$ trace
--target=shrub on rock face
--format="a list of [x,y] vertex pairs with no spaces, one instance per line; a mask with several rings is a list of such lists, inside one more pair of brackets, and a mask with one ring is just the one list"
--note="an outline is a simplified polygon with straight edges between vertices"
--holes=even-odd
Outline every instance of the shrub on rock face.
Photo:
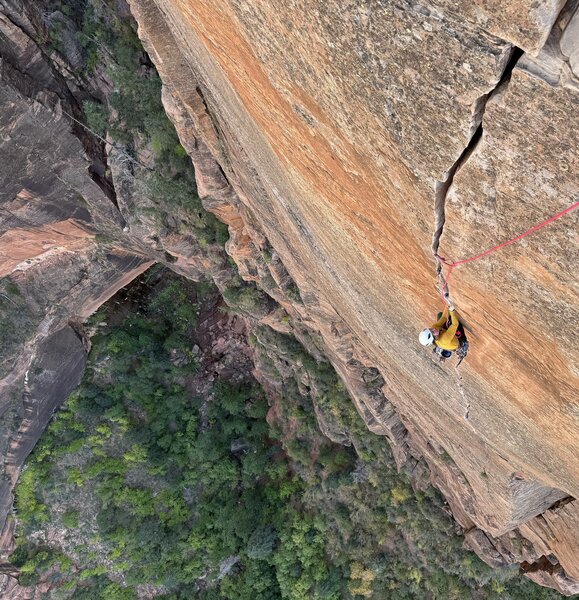
[[223,292],[223,296],[229,306],[234,309],[246,313],[255,318],[261,318],[267,315],[271,309],[271,301],[267,295],[256,287],[255,284],[243,281],[240,277],[236,277],[229,282],[227,287]]
[[78,527],[79,517],[79,512],[75,510],[69,510],[62,515],[62,521],[64,526],[70,529],[75,529]]
[[95,133],[101,137],[105,137],[108,127],[108,110],[103,105],[93,101],[85,101],[83,104],[83,110],[86,117],[88,127]]

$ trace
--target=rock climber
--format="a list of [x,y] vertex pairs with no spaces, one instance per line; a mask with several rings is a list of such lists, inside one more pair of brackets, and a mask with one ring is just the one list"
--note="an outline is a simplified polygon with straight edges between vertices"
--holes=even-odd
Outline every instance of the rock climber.
[[[438,321],[428,328],[421,331],[419,335],[419,342],[424,346],[430,346],[434,343],[435,349],[440,349],[439,354],[444,358],[449,358],[452,354],[452,352],[457,350],[460,345],[460,341],[457,335],[460,325],[459,321],[453,306],[445,308],[444,313],[438,313]],[[450,315],[450,324],[447,323]]]

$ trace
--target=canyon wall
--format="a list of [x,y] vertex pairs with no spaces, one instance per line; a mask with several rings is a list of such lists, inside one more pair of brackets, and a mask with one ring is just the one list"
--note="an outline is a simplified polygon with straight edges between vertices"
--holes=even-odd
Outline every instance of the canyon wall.
[[[433,249],[454,259],[466,258],[515,235],[577,200],[577,2],[520,2],[506,10],[488,3],[412,2],[288,2],[279,7],[261,0],[130,0],[141,37],[164,82],[164,104],[195,166],[198,190],[205,206],[230,226],[227,248],[244,280],[256,282],[280,307],[254,316],[276,330],[293,333],[315,355],[321,352],[336,366],[369,429],[391,442],[398,465],[420,486],[431,480],[444,494],[471,547],[492,566],[521,562],[531,578],[566,593],[579,592],[579,483],[576,343],[577,299],[573,268],[577,253],[574,212],[518,244],[454,271],[450,286],[452,298],[467,328],[472,350],[459,368],[437,361],[417,343],[417,332],[432,320],[442,303]],[[146,209],[152,206],[116,147],[97,143],[80,125],[80,101],[93,93],[70,72],[75,48],[61,65],[36,44],[40,12],[11,0],[0,0],[1,194],[0,260],[2,317],[1,391],[4,468],[0,518],[9,514],[11,489],[25,458],[53,410],[77,383],[84,364],[85,340],[80,323],[106,299],[156,260],[195,280],[209,273],[220,287],[232,272],[222,255],[205,250],[186,232],[187,216],[169,207],[173,220],[160,229]],[[102,71],[97,87],[111,86]]]
[[[438,362],[416,342],[417,333],[441,306],[433,249],[456,260],[469,257],[517,234],[577,201],[577,130],[576,3],[521,3],[508,14],[480,4],[381,2],[320,3],[297,0],[278,6],[268,2],[131,0],[143,40],[165,83],[169,107],[185,145],[195,126],[246,208],[297,283],[306,308],[303,320],[324,339],[326,351],[356,397],[355,379],[349,380],[349,362],[376,366],[385,380],[383,402],[356,400],[370,426],[392,438],[400,461],[424,459],[472,545],[491,562],[526,561],[533,578],[568,591],[577,591],[577,534],[579,466],[576,455],[578,421],[575,352],[577,299],[573,266],[576,260],[576,214],[572,213],[538,233],[483,260],[455,270],[450,293],[467,328],[472,351],[459,369]],[[393,412],[401,422],[392,432]],[[538,567],[541,555],[547,557],[547,567]]]
[[[0,529],[6,525],[0,544],[4,552],[11,547],[12,517],[12,491],[25,460],[39,438],[54,411],[79,383],[90,344],[83,323],[99,306],[155,262],[169,262],[175,270],[197,280],[226,258],[202,252],[192,236],[167,229],[160,233],[150,212],[152,202],[139,189],[122,149],[100,141],[82,125],[82,101],[111,87],[104,70],[97,70],[93,80],[88,83],[74,73],[78,46],[71,42],[66,56],[45,49],[51,23],[43,20],[50,12],[42,3],[25,5],[13,0],[0,2],[0,428]],[[65,21],[63,36],[75,41],[73,22]],[[181,210],[169,207],[174,219],[188,218]]]
[[105,230],[122,232],[124,221],[114,203],[114,193],[102,178],[105,168],[97,146],[72,127],[74,123],[64,113],[79,112],[73,95],[66,83],[70,76],[59,73],[34,40],[36,26],[16,7],[3,2],[0,17],[0,129],[2,133],[0,145],[0,317],[2,337],[0,349],[0,451],[4,457],[0,485],[0,522],[4,523],[11,507],[11,492],[26,457],[34,446],[54,410],[78,384],[84,368],[85,351],[81,322],[102,303],[151,264],[151,260],[117,246],[104,246],[97,241],[95,221]]

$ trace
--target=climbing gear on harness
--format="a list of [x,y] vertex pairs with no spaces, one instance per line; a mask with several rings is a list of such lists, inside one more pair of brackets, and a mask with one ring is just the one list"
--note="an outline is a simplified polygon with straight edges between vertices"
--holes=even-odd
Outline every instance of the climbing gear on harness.
[[428,346],[432,344],[434,341],[434,337],[432,333],[429,329],[425,329],[420,332],[419,336],[419,340],[420,344],[424,346]]
[[456,355],[458,359],[457,363],[454,367],[458,367],[467,355],[469,347],[469,342],[465,339],[463,338],[459,347],[456,352]]

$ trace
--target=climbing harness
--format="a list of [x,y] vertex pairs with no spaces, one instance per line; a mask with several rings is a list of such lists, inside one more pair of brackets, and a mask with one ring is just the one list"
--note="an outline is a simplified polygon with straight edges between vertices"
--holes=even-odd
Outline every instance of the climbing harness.
[[574,202],[570,206],[540,223],[522,233],[475,256],[468,258],[456,261],[449,260],[435,253],[436,260],[441,264],[448,266],[448,271],[445,277],[443,275],[442,294],[443,301],[446,305],[446,298],[448,294],[448,283],[454,268],[464,264],[476,261],[520,240],[541,228],[558,219],[577,208],[579,206],[579,202]]

